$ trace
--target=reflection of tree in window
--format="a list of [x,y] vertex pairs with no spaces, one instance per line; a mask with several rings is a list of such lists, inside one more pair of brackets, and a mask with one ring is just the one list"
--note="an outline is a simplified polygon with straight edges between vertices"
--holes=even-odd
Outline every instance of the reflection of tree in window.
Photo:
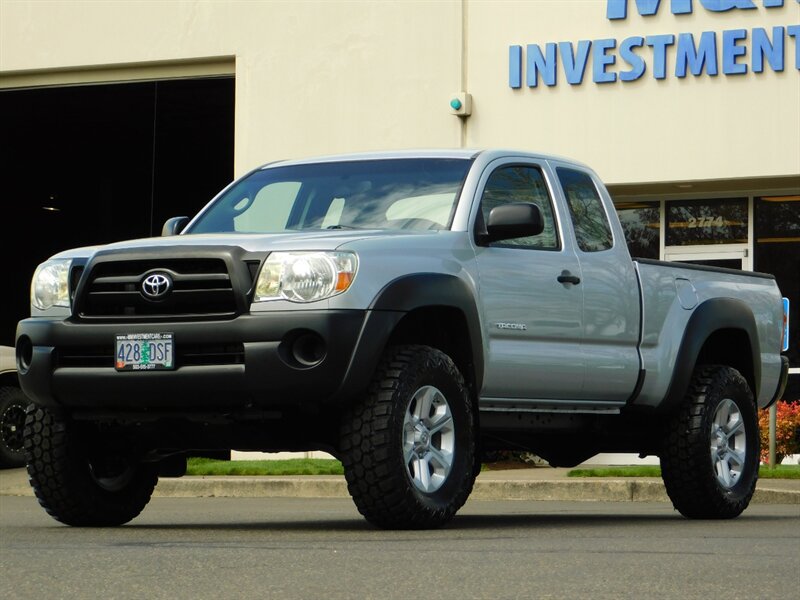
[[728,243],[747,243],[748,216],[747,199],[739,199],[724,199],[681,201],[668,202],[666,206],[666,245],[698,245]]
[[569,169],[557,169],[558,175],[566,196],[575,231],[576,239],[581,250],[587,252],[591,252],[609,249],[613,244],[613,239],[608,221],[595,187],[589,176],[583,173]]
[[755,222],[757,241],[782,242],[800,242],[800,196],[784,196],[782,197],[764,197],[758,199],[755,206],[756,214]]
[[541,212],[544,223],[544,230],[540,235],[507,240],[494,244],[501,246],[509,245],[540,249],[557,249],[558,245],[552,206],[542,174],[540,170],[532,167],[505,167],[494,171],[487,182],[481,201],[481,209],[484,223],[488,221],[489,214],[493,208],[504,204],[515,203],[532,203],[537,205]]
[[615,205],[631,256],[638,258],[645,258],[658,259],[660,251],[660,211],[658,202],[622,202]]

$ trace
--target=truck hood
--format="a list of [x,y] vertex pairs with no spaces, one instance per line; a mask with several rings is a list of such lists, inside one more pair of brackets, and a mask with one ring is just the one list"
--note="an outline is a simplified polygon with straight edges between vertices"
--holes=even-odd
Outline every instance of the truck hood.
[[361,230],[326,230],[322,231],[308,231],[267,234],[241,234],[231,233],[209,234],[189,234],[165,237],[144,238],[113,243],[100,246],[93,246],[71,249],[56,254],[51,258],[88,258],[98,251],[114,250],[200,246],[212,247],[227,246],[236,246],[251,252],[305,250],[333,250],[355,241],[367,239],[384,238],[395,240],[399,238],[407,238],[436,235],[437,231],[362,230]]

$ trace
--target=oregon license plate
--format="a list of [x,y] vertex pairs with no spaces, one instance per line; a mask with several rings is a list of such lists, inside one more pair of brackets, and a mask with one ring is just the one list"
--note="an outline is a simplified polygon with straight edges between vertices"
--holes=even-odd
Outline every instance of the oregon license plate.
[[132,371],[165,370],[174,368],[174,342],[172,333],[147,333],[143,334],[116,334],[115,368],[119,371]]

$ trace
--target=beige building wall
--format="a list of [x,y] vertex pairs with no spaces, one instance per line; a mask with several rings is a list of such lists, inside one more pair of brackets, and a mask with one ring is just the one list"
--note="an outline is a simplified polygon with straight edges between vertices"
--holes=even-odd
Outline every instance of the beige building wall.
[[[667,77],[659,81],[652,77],[651,51],[647,46],[638,52],[647,62],[647,72],[635,82],[592,83],[591,56],[582,85],[569,86],[561,70],[556,87],[527,88],[511,89],[508,84],[508,46],[558,42],[614,38],[619,43],[626,37],[692,32],[696,42],[703,31],[715,31],[721,47],[722,30],[741,29],[749,30],[800,24],[800,5],[794,0],[787,0],[782,8],[764,9],[762,0],[753,0],[758,8],[717,13],[707,11],[695,0],[693,14],[673,15],[670,10],[670,0],[662,0],[658,15],[641,17],[630,0],[627,19],[612,21],[606,18],[606,0],[469,2],[468,86],[475,98],[475,111],[468,128],[468,144],[477,146],[500,143],[572,156],[595,167],[606,183],[627,183],[800,175],[800,73],[795,67],[795,40],[786,38],[784,72],[775,74],[767,67],[762,74],[750,72],[750,54],[738,61],[749,66],[747,75],[723,76],[720,56],[720,75],[678,78],[674,75],[675,46],[668,52]],[[609,72],[628,69],[618,62]]]
[[226,57],[236,77],[235,171],[237,175],[268,160],[347,151],[415,146],[450,147],[460,144],[460,124],[448,109],[449,94],[459,87],[461,72],[461,3],[456,1],[413,2],[239,1],[27,1],[1,0],[0,5],[0,86],[56,84],[65,81],[108,79],[104,71],[118,65],[132,65],[134,78],[174,76],[183,63],[196,74],[198,60],[215,64]]
[[[236,75],[235,174],[269,160],[335,152],[419,147],[506,146],[562,154],[590,163],[609,184],[786,176],[800,176],[800,77],[795,66],[795,39],[786,36],[785,71],[731,76],[675,78],[673,46],[666,80],[653,80],[649,47],[640,51],[649,67],[643,78],[631,83],[594,84],[591,79],[591,57],[582,85],[570,86],[560,71],[557,86],[513,89],[508,86],[508,46],[598,39],[670,33],[716,31],[720,41],[723,29],[800,25],[800,3],[787,0],[782,8],[766,9],[756,0],[757,9],[710,13],[695,0],[693,15],[672,15],[665,0],[657,16],[641,17],[631,1],[627,20],[608,21],[605,0],[544,0],[296,1],[32,1],[0,0],[0,87],[121,80],[228,72]],[[460,88],[473,94],[474,112],[465,122],[450,113],[448,100]]]

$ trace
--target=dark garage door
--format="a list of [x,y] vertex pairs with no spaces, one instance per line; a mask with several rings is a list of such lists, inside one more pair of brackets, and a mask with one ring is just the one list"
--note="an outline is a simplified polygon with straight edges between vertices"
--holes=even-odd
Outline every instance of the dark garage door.
[[193,214],[233,178],[234,78],[224,77],[0,91],[0,164],[2,168],[2,215],[0,228],[3,260],[2,311],[0,318],[0,344],[12,346],[17,321],[29,315],[29,281],[37,264],[59,250],[125,239],[158,235],[165,218]]

